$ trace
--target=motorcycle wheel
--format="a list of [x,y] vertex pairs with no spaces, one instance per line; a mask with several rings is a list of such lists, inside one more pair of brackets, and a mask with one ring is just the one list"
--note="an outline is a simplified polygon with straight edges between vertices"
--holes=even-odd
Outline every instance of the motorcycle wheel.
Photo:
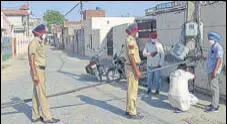
[[107,83],[109,83],[115,81],[119,81],[121,78],[121,76],[119,72],[113,68],[109,68],[111,69],[108,69],[107,73],[106,77],[107,75]]

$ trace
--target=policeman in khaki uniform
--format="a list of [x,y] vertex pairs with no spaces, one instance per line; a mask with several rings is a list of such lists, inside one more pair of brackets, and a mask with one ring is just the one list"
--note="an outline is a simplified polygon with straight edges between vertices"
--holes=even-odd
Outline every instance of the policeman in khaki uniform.
[[[60,121],[59,119],[53,118],[52,117],[52,116],[49,109],[46,94],[46,88],[45,84],[46,80],[46,70],[45,72],[46,64],[46,58],[44,46],[43,35],[46,31],[45,26],[42,24],[38,26],[33,30],[33,33],[35,37],[29,44],[28,49],[29,62],[31,70],[31,77],[33,81],[34,85],[33,86],[32,108],[32,122],[36,122],[41,121],[45,123],[56,123]],[[40,116],[38,111],[39,105],[41,108],[43,117]]]
[[139,70],[138,65],[141,61],[139,54],[139,49],[135,38],[138,31],[138,25],[135,23],[134,23],[130,25],[129,26],[126,30],[126,31],[128,35],[126,42],[126,59],[125,68],[127,76],[127,81],[128,87],[127,94],[126,113],[131,119],[140,119],[144,117],[140,114],[136,112],[136,101],[138,89],[138,81],[141,77],[141,73]]

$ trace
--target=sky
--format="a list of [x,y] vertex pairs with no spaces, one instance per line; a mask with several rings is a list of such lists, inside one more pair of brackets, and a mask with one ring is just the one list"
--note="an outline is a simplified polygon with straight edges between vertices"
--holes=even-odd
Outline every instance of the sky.
[[[83,2],[83,9],[85,10],[92,9],[96,9],[96,7],[99,7],[106,11],[106,16],[124,16],[128,15],[133,16],[144,16],[145,14],[145,9],[151,8],[155,6],[160,3],[171,2],[169,1],[86,1],[88,2]],[[19,9],[22,4],[26,4],[29,3],[29,5],[32,11],[32,14],[36,17],[38,17],[42,19],[44,13],[48,10],[57,10],[64,15],[65,14],[76,5],[79,1],[1,1],[1,9]],[[64,17],[70,21],[78,21],[81,19],[80,12],[80,6],[77,6],[74,10]]]

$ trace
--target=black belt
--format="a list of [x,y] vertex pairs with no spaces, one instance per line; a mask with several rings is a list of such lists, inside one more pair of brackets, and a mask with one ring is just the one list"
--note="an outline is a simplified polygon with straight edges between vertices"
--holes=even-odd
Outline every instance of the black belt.
[[37,66],[39,69],[44,70],[45,70],[46,66]]

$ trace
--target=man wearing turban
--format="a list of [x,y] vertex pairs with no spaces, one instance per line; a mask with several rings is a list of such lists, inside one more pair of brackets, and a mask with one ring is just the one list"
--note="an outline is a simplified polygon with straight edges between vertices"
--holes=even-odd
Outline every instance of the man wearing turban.
[[212,100],[211,104],[206,106],[206,111],[209,112],[214,112],[218,111],[219,107],[219,78],[221,71],[222,67],[223,55],[224,54],[222,46],[219,43],[221,36],[218,34],[214,32],[209,32],[208,35],[208,40],[210,45],[209,52],[207,57],[206,62],[208,77],[208,82],[209,86],[211,89],[212,96]]
[[137,23],[132,23],[134,24],[129,25],[127,29],[126,28],[126,32],[128,35],[126,42],[126,59],[125,68],[127,76],[127,82],[128,86],[127,93],[126,114],[127,115],[132,119],[141,119],[143,116],[137,112],[136,111],[136,101],[138,89],[138,81],[141,77],[141,73],[138,66],[141,61],[139,54],[139,49],[135,38],[137,33],[138,33],[138,27]]
[[[165,58],[164,50],[162,45],[157,39],[158,35],[157,32],[153,32],[150,34],[150,38],[145,45],[143,52],[143,55],[147,57],[147,70],[151,70],[155,68],[159,68],[159,67],[163,66],[164,62],[164,56]],[[154,72],[148,72],[147,80],[148,84],[148,95],[151,91],[151,88],[153,81],[154,78],[156,82],[156,90],[155,94],[158,95],[159,95],[160,91],[160,85],[161,81],[160,74],[160,70],[158,70]]]
[[[44,46],[44,40],[43,42],[44,37],[43,37],[46,30],[45,26],[42,24],[40,25],[39,25],[32,31],[34,35],[34,39],[29,43],[28,49],[28,53],[30,69],[32,79],[34,83],[33,84],[33,88],[32,107],[32,122],[36,122],[41,121],[45,123],[56,123],[60,121],[59,119],[53,118],[50,112],[48,105],[46,94],[46,88],[45,84],[46,80],[46,70],[45,72],[46,66],[46,58]],[[43,117],[41,117],[38,110],[39,106],[41,107]]]

